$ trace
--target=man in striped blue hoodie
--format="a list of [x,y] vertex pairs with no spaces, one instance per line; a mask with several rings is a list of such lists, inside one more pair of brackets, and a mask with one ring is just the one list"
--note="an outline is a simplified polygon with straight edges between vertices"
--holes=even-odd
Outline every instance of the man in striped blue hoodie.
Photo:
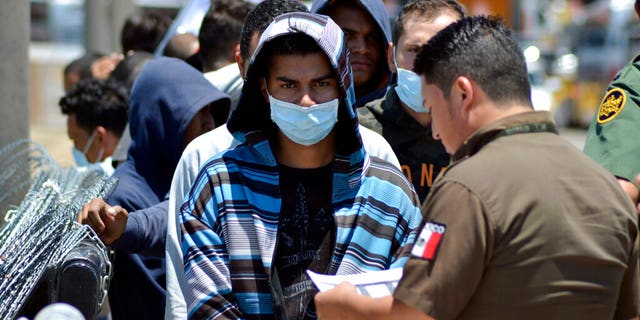
[[390,163],[369,156],[364,150],[358,129],[348,51],[341,29],[329,17],[308,13],[290,13],[279,16],[264,32],[251,60],[240,100],[228,123],[228,129],[241,144],[211,158],[202,168],[181,210],[182,249],[184,253],[187,309],[189,318],[243,319],[316,319],[312,298],[317,291],[306,275],[306,269],[325,274],[349,274],[400,267],[406,262],[421,216],[418,199],[410,184],[399,170]]

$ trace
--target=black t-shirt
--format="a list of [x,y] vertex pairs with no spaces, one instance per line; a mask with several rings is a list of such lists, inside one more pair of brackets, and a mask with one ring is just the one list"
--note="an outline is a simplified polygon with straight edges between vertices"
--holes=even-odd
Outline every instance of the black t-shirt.
[[281,286],[284,299],[284,311],[288,319],[316,318],[313,305],[307,310],[308,306],[317,290],[306,274],[307,269],[320,273],[325,273],[330,262],[335,240],[335,226],[331,204],[332,196],[332,163],[323,167],[314,169],[297,169],[280,165],[280,188],[282,196],[282,206],[280,216],[278,238],[275,260],[275,266]]

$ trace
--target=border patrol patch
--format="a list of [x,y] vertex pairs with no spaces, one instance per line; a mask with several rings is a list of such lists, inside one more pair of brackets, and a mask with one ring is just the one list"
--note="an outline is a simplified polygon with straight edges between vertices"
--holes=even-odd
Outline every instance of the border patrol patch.
[[626,95],[624,91],[618,88],[614,88],[607,92],[600,105],[597,116],[597,122],[600,124],[604,124],[614,119],[621,111],[623,109],[626,102]]
[[445,225],[431,221],[428,221],[424,226],[411,252],[414,257],[425,259],[432,261],[434,258],[439,245],[443,237],[446,230],[446,225]]

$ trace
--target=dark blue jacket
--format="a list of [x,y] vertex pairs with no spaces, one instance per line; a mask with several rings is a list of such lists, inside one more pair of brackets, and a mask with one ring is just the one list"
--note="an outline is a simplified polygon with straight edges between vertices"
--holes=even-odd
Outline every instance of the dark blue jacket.
[[214,103],[214,108],[229,108],[230,99],[214,87],[198,71],[179,59],[159,58],[147,63],[134,83],[131,94],[129,123],[132,142],[128,151],[127,160],[117,168],[113,176],[119,179],[119,183],[107,201],[111,205],[119,205],[131,212],[125,233],[113,246],[116,250],[116,257],[113,266],[114,275],[110,285],[109,296],[113,319],[163,319],[165,307],[165,259],[134,254],[138,252],[148,253],[148,247],[161,245],[162,250],[166,235],[167,216],[166,207],[162,214],[162,205],[143,212],[132,212],[157,205],[164,200],[169,190],[173,173],[185,146],[184,139],[186,130],[194,116],[204,107]]
[[[389,44],[392,40],[392,34],[390,20],[382,1],[378,0],[351,0],[360,4],[363,9],[365,9],[376,22],[383,37],[384,41],[383,46],[385,54],[386,54]],[[369,102],[383,97],[389,88],[391,82],[392,76],[391,70],[387,64],[385,57],[382,57],[383,64],[379,67],[386,69],[386,77],[382,77],[380,82],[375,90],[357,97],[355,104],[356,109],[362,107]],[[313,0],[310,12],[324,14],[326,7],[334,2],[330,0]]]

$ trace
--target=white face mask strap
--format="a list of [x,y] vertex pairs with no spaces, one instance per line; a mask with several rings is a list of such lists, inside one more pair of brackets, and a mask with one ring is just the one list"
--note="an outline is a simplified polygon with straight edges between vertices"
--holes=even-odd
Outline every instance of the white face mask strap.
[[264,76],[263,81],[265,88],[265,90],[268,96],[272,96],[271,95],[269,91],[268,86],[266,79],[266,76],[265,78]]
[[102,158],[104,154],[104,150],[102,147],[99,151],[98,155],[95,161],[97,164],[97,162],[101,162],[102,160]]
[[397,71],[398,68],[397,59],[397,52],[398,48],[399,47],[395,46],[393,52],[393,57],[394,65]]
[[96,131],[94,128],[94,130],[90,136],[85,147],[84,147],[83,151],[82,151],[85,156],[86,154],[90,148],[94,141],[96,135]]

